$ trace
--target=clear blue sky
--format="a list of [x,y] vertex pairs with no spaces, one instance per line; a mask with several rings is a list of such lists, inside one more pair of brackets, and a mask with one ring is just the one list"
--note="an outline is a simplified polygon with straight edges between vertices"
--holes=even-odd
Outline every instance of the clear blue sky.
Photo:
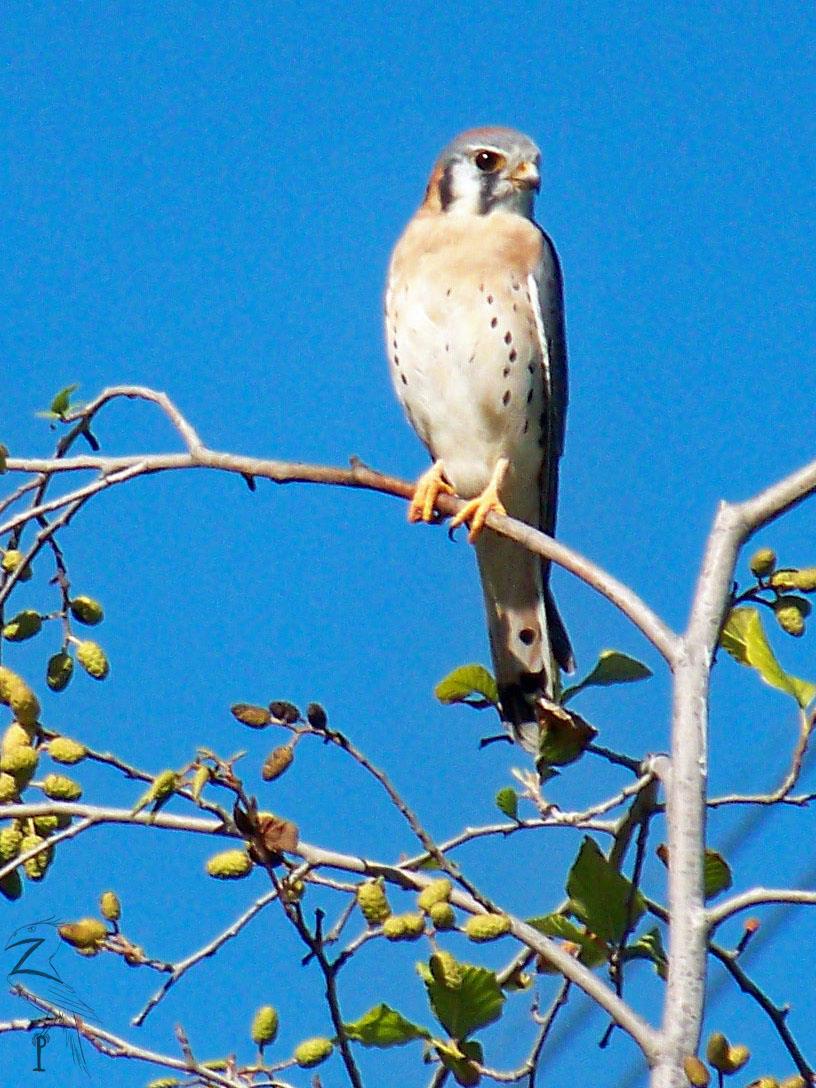
[[[381,337],[381,289],[390,247],[418,202],[437,151],[462,128],[495,121],[529,131],[544,151],[539,220],[556,241],[565,275],[572,389],[559,525],[562,538],[632,585],[674,625],[683,622],[707,528],[718,499],[743,497],[815,456],[811,410],[816,397],[814,29],[812,5],[743,3],[427,4],[285,4],[11,5],[3,13],[0,187],[0,437],[16,454],[46,454],[54,437],[32,414],[70,381],[88,398],[109,383],[137,382],[167,391],[213,447],[342,465],[352,453],[380,469],[413,478],[426,461],[390,390]],[[112,674],[104,686],[79,678],[62,697],[45,696],[44,722],[152,770],[183,764],[201,743],[226,753],[245,747],[250,777],[276,738],[240,730],[226,710],[234,700],[322,700],[332,721],[389,771],[438,837],[493,818],[492,798],[520,757],[502,745],[478,752],[481,718],[434,704],[431,687],[454,664],[487,658],[480,594],[469,548],[438,529],[408,528],[401,503],[373,494],[262,485],[254,496],[236,479],[201,475],[146,480],[93,503],[64,539],[76,588],[103,600]],[[3,925],[90,913],[103,887],[121,892],[127,933],[160,959],[189,953],[263,890],[262,879],[222,888],[201,873],[211,844],[156,833],[99,831],[66,846],[46,882],[0,916]],[[172,1050],[172,1024],[183,1021],[197,1050],[208,1056],[242,1044],[253,1008],[265,1000],[282,1007],[281,1050],[328,1026],[315,969],[300,969],[298,948],[274,911],[175,991],[139,1036],[146,1045]],[[390,858],[414,848],[395,813],[333,753],[303,744],[295,767],[261,801],[297,821],[307,841]],[[637,756],[667,747],[667,680],[653,654],[615,612],[565,575],[556,576],[557,593],[583,668],[607,645],[643,656],[658,672],[649,684],[583,698],[603,742]],[[795,717],[784,699],[726,660],[717,669],[712,729],[712,789],[766,787],[779,778],[795,736]],[[520,913],[553,908],[580,837],[563,831],[461,855],[487,889]],[[713,817],[709,841],[730,851],[738,887],[804,881],[815,816],[810,811],[772,815],[737,849],[743,812]],[[758,941],[750,969],[779,1003],[792,1002],[791,1027],[812,1044],[814,918],[788,911],[773,948]],[[111,1029],[122,1031],[156,980],[109,961],[73,958],[61,952],[66,973]],[[543,1080],[574,1084],[580,1064],[610,1086],[630,1067],[634,1050],[620,1034],[599,1057],[603,1018],[583,1016],[565,1036]],[[365,981],[385,957],[364,953],[344,984],[349,1018],[383,998],[418,1018],[424,1015],[414,947],[396,950],[378,988]],[[753,1005],[726,992],[711,1009],[711,1024],[755,1046],[753,1073],[793,1071]],[[175,449],[175,438],[158,415],[137,405],[113,408],[98,430],[106,451]],[[3,1037],[3,1070],[18,1084],[87,1084],[52,1045],[45,1076],[33,1074],[30,1040]],[[788,564],[816,564],[812,504],[767,535]],[[567,807],[595,798],[613,779],[587,759],[552,785],[552,798]],[[93,1084],[141,1085],[157,1072],[93,1057]],[[520,1012],[484,1036],[493,1065],[517,1057]],[[82,769],[89,800],[126,805],[135,792],[110,776]],[[420,1083],[413,1052],[392,1052],[370,1083]],[[792,670],[816,679],[813,639],[778,646]],[[6,658],[34,677],[50,633]],[[643,967],[629,985],[652,1015],[661,992]],[[49,607],[45,570],[17,599]],[[325,1088],[343,1083],[339,1066],[326,1068]]]

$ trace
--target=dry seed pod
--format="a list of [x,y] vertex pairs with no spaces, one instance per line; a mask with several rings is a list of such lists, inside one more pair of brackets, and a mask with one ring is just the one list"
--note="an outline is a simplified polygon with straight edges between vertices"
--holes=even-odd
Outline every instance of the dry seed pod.
[[269,703],[269,711],[272,719],[279,724],[293,724],[300,719],[300,712],[298,708],[290,702],[283,700],[278,700]]
[[327,725],[327,715],[325,710],[320,703],[311,702],[307,707],[306,715],[308,723],[314,728],[322,731],[326,729]]
[[292,745],[287,744],[274,749],[267,757],[264,762],[262,768],[262,777],[264,781],[273,781],[282,775],[292,763],[294,758]]
[[270,724],[271,720],[271,716],[268,710],[263,707],[250,704],[241,703],[237,703],[230,708],[233,715],[239,722],[253,728],[262,728]]

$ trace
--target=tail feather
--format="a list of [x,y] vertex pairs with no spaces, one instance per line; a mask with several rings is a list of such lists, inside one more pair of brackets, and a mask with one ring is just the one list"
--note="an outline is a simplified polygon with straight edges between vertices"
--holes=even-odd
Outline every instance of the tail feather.
[[558,665],[565,669],[572,666],[572,653],[567,634],[545,579],[545,573],[539,558],[514,542],[487,532],[475,543],[484,596],[492,658],[498,687],[501,713],[516,741],[532,753],[538,750],[538,727],[535,709],[536,699],[541,696],[553,701],[558,685]]

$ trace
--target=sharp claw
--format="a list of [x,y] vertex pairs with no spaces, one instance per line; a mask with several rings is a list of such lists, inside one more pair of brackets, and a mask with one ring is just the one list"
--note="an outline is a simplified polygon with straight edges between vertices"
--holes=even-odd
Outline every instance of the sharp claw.
[[469,526],[468,541],[472,544],[476,542],[484,528],[489,514],[495,513],[506,517],[507,512],[499,496],[499,489],[507,470],[508,462],[502,458],[497,464],[490,482],[480,495],[468,501],[465,505],[453,518],[450,523],[449,534],[466,522]]
[[436,461],[434,465],[421,476],[417,482],[414,495],[408,510],[408,521],[413,523],[421,521],[428,523],[436,520],[434,511],[437,498],[441,494],[455,494],[454,488],[443,478],[444,467],[441,461]]

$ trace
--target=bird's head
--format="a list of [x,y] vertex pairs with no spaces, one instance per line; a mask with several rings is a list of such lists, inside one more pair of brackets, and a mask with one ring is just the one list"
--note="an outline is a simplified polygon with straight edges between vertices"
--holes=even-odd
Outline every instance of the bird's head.
[[512,212],[531,219],[535,192],[540,188],[540,151],[529,137],[513,129],[495,126],[469,130],[456,137],[444,150],[437,161],[430,179],[424,203],[426,209],[442,213],[487,215],[495,211]]

